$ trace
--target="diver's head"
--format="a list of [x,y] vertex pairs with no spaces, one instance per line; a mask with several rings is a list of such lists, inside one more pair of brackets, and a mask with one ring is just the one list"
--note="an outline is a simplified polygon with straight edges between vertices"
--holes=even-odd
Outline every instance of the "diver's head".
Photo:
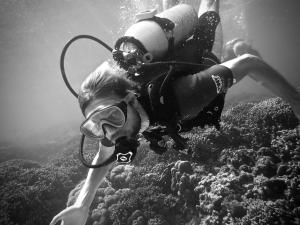
[[102,139],[105,137],[113,143],[119,138],[124,136],[130,138],[135,137],[138,133],[141,127],[141,117],[136,109],[137,101],[135,94],[136,88],[136,84],[131,81],[132,80],[127,79],[124,72],[111,66],[106,61],[87,77],[81,86],[78,99],[79,101],[80,107],[86,119],[81,126],[81,130],[86,136],[95,137]]

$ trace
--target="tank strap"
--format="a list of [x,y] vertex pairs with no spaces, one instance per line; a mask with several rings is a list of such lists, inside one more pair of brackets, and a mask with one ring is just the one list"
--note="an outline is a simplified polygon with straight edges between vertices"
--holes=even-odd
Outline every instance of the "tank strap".
[[175,45],[174,44],[174,37],[172,32],[175,27],[175,26],[174,22],[166,18],[155,16],[152,17],[147,19],[139,20],[140,21],[146,21],[144,20],[152,21],[156,22],[165,32],[168,40],[168,52],[173,52],[174,50]]
[[153,17],[145,19],[140,20],[137,22],[148,20],[153,21],[160,25],[161,28],[166,31],[172,31],[174,29],[175,25],[172,21],[166,18],[164,18],[160,17],[154,16]]
[[[123,68],[127,70],[130,66],[131,65],[136,65],[136,61],[135,63],[136,58],[134,57],[130,57],[132,58],[128,61],[129,60],[124,60],[124,56],[122,51],[120,49],[122,43],[128,42],[132,43],[137,46],[140,52],[136,54],[144,55],[148,52],[144,45],[137,39],[133,37],[129,36],[123,36],[117,40],[115,46],[114,45],[113,57],[116,62]],[[155,22],[156,23],[165,31],[167,39],[168,39],[168,53],[173,53],[175,48],[174,41],[173,30],[175,26],[175,24],[170,20],[166,18],[156,17],[158,16],[153,16],[153,17],[146,19],[139,20],[138,22],[142,21],[146,21],[146,20]]]

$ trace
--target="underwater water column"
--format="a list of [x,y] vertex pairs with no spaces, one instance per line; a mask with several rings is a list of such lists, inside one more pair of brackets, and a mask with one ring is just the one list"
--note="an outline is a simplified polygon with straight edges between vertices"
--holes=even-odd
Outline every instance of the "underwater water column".
[[268,0],[260,1],[256,0],[245,6],[245,20],[250,41],[261,54],[264,59],[278,70],[294,85],[300,87],[300,79],[298,73],[298,60],[300,56],[300,33],[299,28],[300,26],[299,1],[295,0],[288,0],[284,1],[276,0]]

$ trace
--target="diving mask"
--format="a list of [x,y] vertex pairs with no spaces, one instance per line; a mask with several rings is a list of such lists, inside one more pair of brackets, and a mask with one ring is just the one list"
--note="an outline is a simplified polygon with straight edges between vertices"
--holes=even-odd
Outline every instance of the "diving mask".
[[124,101],[120,101],[122,102],[103,108],[96,109],[93,113],[88,116],[85,121],[81,124],[80,129],[82,134],[91,138],[104,139],[106,131],[105,130],[105,125],[110,126],[114,128],[120,128],[124,126],[126,122],[127,118],[127,105]]

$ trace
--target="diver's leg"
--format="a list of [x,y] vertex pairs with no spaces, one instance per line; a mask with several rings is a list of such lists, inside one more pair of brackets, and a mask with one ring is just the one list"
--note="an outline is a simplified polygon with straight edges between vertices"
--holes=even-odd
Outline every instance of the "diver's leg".
[[233,78],[238,82],[244,77],[248,75],[256,81],[261,84],[272,92],[279,97],[280,97],[290,103],[292,107],[295,114],[300,121],[300,93],[292,85],[288,83],[286,79],[277,71],[261,59],[260,57],[249,54],[245,54],[236,58],[222,63],[221,65],[225,66],[231,70],[233,74]]
[[219,0],[201,0],[201,1],[198,12],[198,17],[199,17],[203,14],[208,11],[214,11],[218,13],[219,13]]
[[223,61],[227,61],[247,53],[253,55],[261,57],[258,51],[252,48],[252,46],[244,40],[240,38],[236,38],[232,40],[227,42],[224,47],[223,56],[222,62]]
[[167,10],[167,9],[172,7],[179,3],[179,0],[163,0],[162,5],[163,3],[163,10]]
[[[201,1],[198,12],[198,18],[200,18],[200,21],[206,21],[208,27],[210,27],[208,32],[204,33],[202,31],[202,36],[207,37],[208,41],[212,42],[210,46],[207,50],[212,52],[220,59],[222,55],[223,43],[223,34],[221,22],[217,21],[216,20],[216,16],[211,15],[207,15],[205,16],[204,14],[209,11],[213,11],[219,14],[219,4],[220,6],[219,0],[201,0]],[[217,22],[217,27],[212,28],[213,21]]]
[[235,39],[228,41],[225,45],[223,51],[222,58],[222,62],[230,60],[237,57],[237,56],[234,50],[234,45],[238,42],[244,42],[244,40],[240,38],[235,38]]

